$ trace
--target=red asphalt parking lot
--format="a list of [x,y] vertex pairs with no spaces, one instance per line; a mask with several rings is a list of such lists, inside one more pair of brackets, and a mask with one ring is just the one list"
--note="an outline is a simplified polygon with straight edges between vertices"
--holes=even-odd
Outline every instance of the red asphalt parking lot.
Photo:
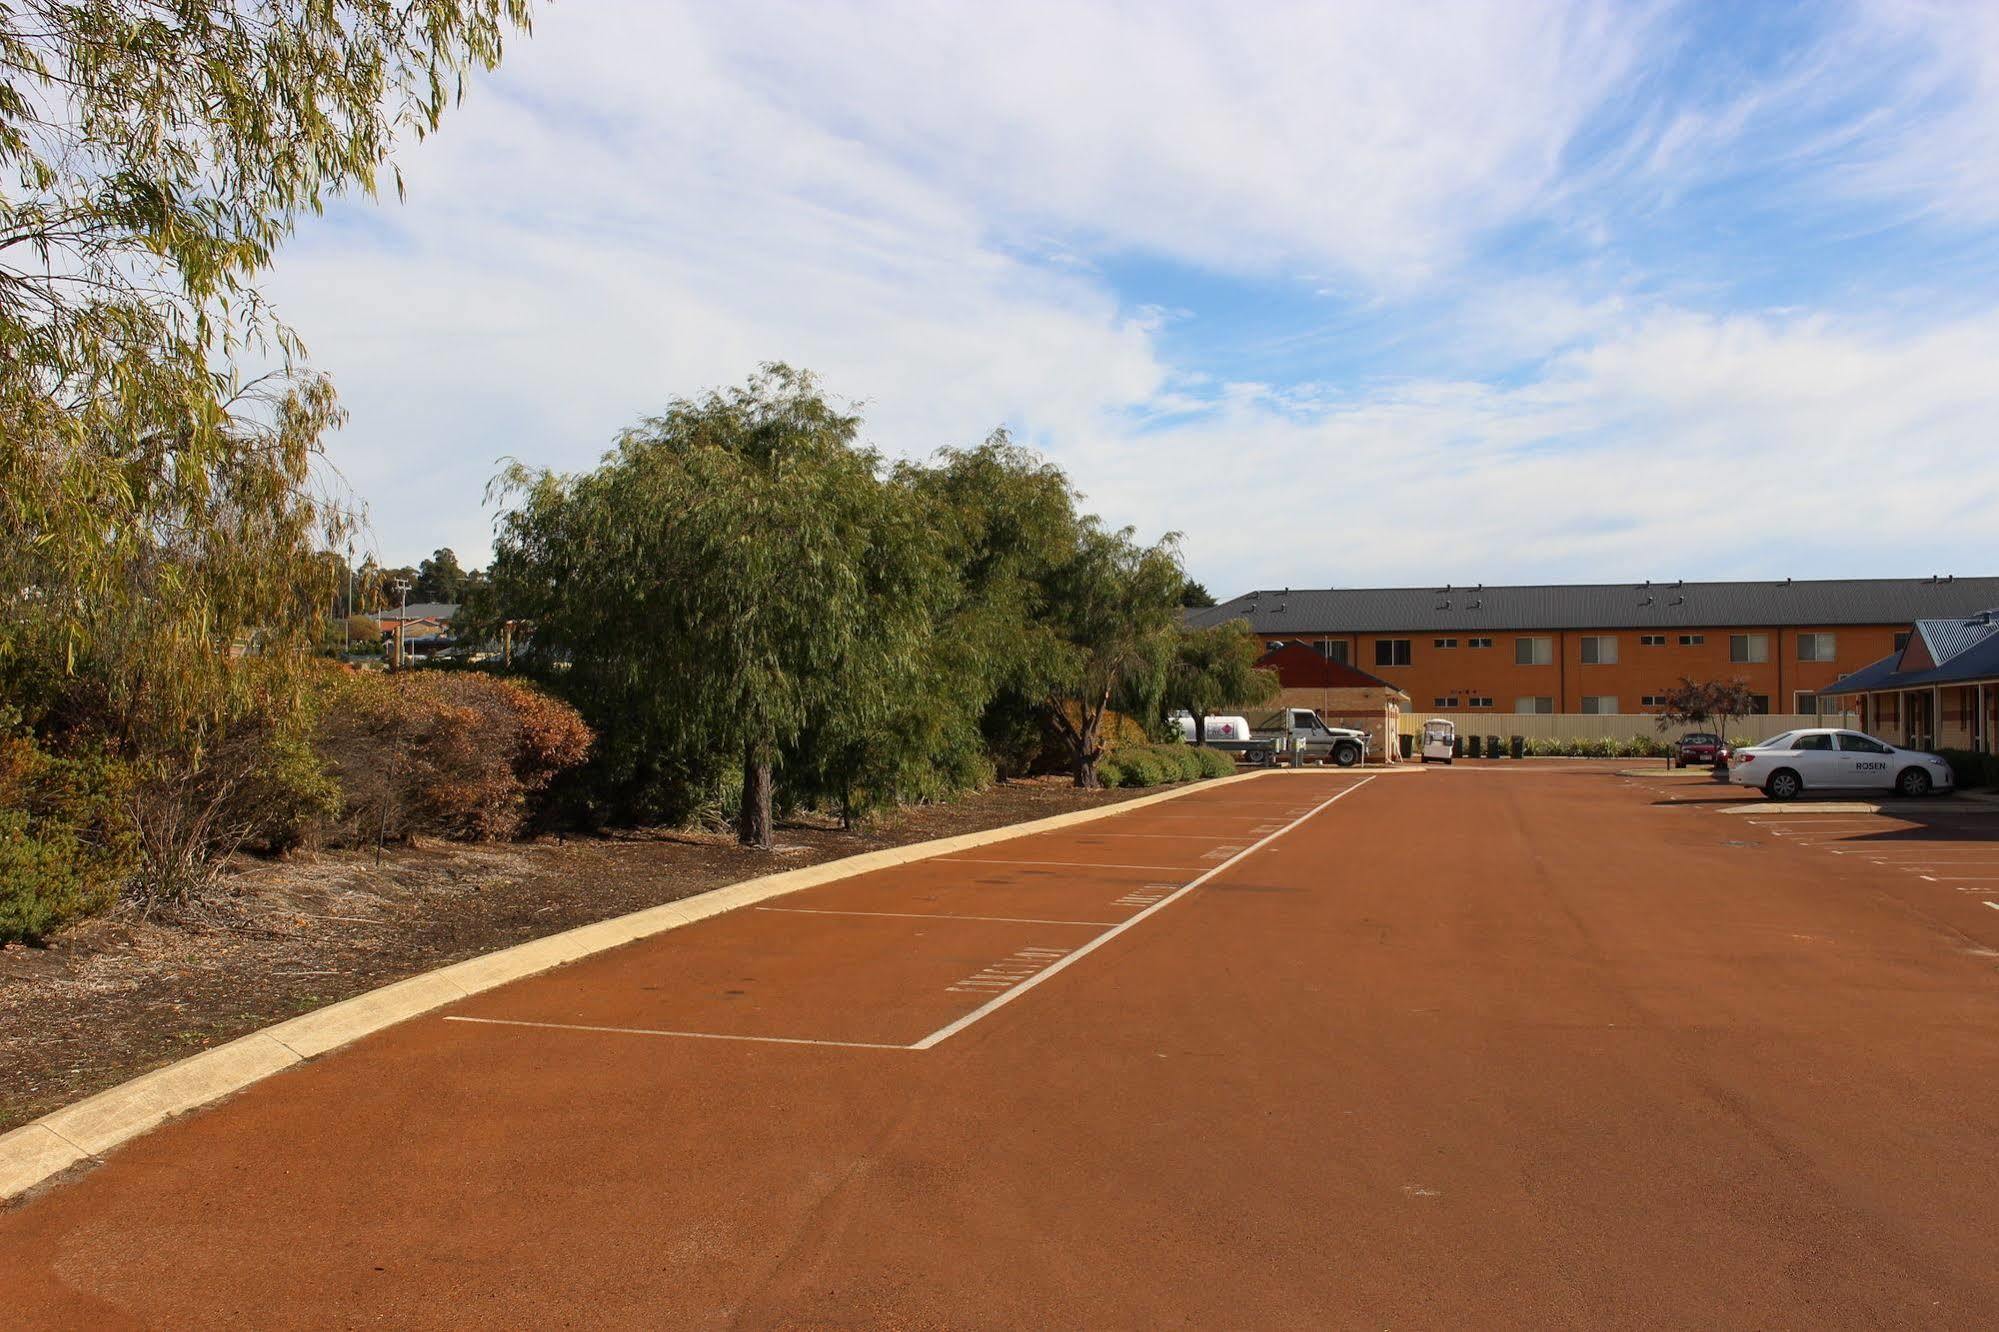
[[166,1126],[0,1215],[0,1321],[27,1327],[1102,1327],[1991,1326],[1998,1322],[1999,906],[1999,819],[1959,800],[1844,814],[1802,803],[1739,813],[1741,790],[1547,765],[1464,767],[1380,775],[1275,773],[1071,828],[832,883],[694,924],[407,1022]]

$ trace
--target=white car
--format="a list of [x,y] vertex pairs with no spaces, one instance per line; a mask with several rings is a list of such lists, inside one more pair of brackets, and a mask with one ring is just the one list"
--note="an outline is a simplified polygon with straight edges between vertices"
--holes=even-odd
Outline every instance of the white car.
[[1947,761],[1929,753],[1899,748],[1852,730],[1810,728],[1786,732],[1757,744],[1732,751],[1729,760],[1728,781],[1761,790],[1772,800],[1788,800],[1807,790],[1891,789],[1911,798],[1953,789],[1955,777]]

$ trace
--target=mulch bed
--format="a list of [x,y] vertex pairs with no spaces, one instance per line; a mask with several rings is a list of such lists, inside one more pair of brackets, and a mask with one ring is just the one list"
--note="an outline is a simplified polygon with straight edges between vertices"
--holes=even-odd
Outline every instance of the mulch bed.
[[771,872],[1130,799],[1143,791],[1078,791],[1064,777],[1013,781],[953,804],[906,809],[855,832],[804,820],[780,825],[774,855],[741,849],[728,834],[661,830],[489,846],[430,842],[373,851],[324,853],[235,866],[202,909],[170,922],[117,913],[70,929],[47,948],[0,947],[0,1131],[176,1060],[289,1017],[455,961]]

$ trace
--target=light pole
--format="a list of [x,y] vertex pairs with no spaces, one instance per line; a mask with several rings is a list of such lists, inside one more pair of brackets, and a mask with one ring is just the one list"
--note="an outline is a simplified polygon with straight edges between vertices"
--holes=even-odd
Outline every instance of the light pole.
[[412,585],[408,579],[397,578],[392,585],[398,593],[400,600],[400,606],[396,637],[395,668],[402,669],[406,663],[406,642],[407,598]]
[[354,602],[353,598],[354,586],[353,547],[351,541],[347,544],[346,555],[347,591],[342,619],[343,625],[343,659],[352,653],[351,635],[352,621],[354,614]]

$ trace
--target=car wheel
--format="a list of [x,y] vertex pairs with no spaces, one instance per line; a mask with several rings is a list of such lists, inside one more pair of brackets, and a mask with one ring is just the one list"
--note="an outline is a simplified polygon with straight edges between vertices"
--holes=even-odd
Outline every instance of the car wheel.
[[1928,795],[1933,787],[1928,773],[1919,768],[1908,768],[1901,773],[1897,782],[1897,789],[1902,796],[1910,798],[1920,798]]
[[1764,789],[1766,796],[1773,800],[1784,801],[1795,798],[1802,789],[1802,782],[1796,773],[1786,768],[1772,774],[1767,781]]
[[1345,744],[1337,747],[1334,754],[1334,760],[1338,767],[1350,767],[1356,765],[1360,760],[1360,753],[1358,747],[1350,744]]

